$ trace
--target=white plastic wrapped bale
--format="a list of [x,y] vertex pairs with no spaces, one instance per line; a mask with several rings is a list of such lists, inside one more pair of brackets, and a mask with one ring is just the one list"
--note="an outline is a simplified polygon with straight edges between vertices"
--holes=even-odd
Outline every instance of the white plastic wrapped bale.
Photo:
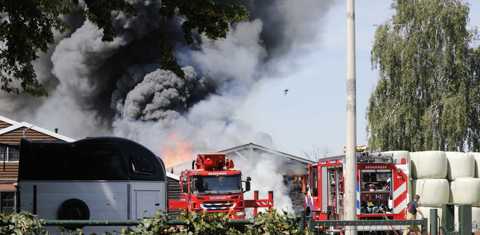
[[470,204],[474,206],[480,206],[480,178],[457,178],[456,180],[452,181],[450,186],[451,194],[451,198],[453,203],[462,204]]
[[[437,224],[441,224],[440,223],[442,216],[442,208],[438,207],[418,207],[417,210],[421,212],[424,216],[423,218],[427,218],[428,220],[429,225],[428,227],[428,231],[430,231],[430,224],[432,220],[431,221],[430,214],[430,209],[437,209]],[[417,212],[417,219],[422,219],[422,218]]]
[[445,179],[420,179],[413,182],[414,194],[420,195],[419,206],[426,207],[440,207],[444,204],[449,203],[450,193],[449,182]]
[[475,166],[476,164],[476,177],[479,178],[480,178],[480,153],[476,152],[474,153],[470,153],[470,154],[473,158],[476,163]]
[[425,151],[423,152],[411,152],[410,155],[412,171],[412,177],[415,179],[446,179],[447,175],[447,159],[445,153],[441,151]]
[[454,180],[458,178],[471,178],[475,176],[475,162],[472,156],[469,154],[461,152],[447,152],[444,154],[446,154],[448,165],[448,169],[447,173],[449,181],[450,180]]

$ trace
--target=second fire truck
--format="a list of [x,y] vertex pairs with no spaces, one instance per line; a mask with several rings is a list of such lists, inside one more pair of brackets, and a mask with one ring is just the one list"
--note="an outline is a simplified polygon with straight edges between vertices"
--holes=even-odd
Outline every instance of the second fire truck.
[[[408,153],[403,154],[373,153],[362,152],[357,154],[356,177],[356,207],[358,219],[380,219],[405,220],[405,212],[410,196],[410,181],[409,162]],[[343,208],[344,184],[343,180],[344,162],[344,156],[339,156],[319,160],[318,163],[309,165],[306,183],[307,193],[305,205],[307,214],[311,215],[313,220],[342,220]]]

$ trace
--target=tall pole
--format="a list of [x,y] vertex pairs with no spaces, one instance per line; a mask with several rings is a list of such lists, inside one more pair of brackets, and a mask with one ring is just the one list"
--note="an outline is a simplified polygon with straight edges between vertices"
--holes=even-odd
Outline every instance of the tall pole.
[[[354,0],[347,0],[347,77],[346,84],[347,100],[346,112],[347,116],[346,135],[346,150],[344,174],[345,191],[344,200],[344,220],[356,220],[356,192],[355,188],[356,182],[356,158],[355,154],[356,144],[356,78],[355,45],[355,21]],[[346,235],[353,235],[357,234],[355,227],[346,227]]]

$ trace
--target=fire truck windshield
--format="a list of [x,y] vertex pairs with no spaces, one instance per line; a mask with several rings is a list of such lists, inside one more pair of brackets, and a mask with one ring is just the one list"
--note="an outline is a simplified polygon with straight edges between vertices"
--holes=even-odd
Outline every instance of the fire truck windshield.
[[193,191],[200,193],[216,194],[227,193],[237,193],[241,192],[241,175],[222,175],[220,176],[195,176],[193,179]]

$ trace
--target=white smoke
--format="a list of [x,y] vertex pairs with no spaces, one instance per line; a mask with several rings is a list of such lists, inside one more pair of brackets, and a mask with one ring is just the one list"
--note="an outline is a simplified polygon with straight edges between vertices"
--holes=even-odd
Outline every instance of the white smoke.
[[256,77],[256,73],[260,64],[266,55],[266,51],[261,44],[260,35],[263,26],[260,20],[256,20],[251,22],[244,22],[240,23],[228,33],[226,38],[213,41],[205,38],[200,50],[191,52],[187,55],[183,57],[191,56],[191,62],[198,66],[202,71],[212,77],[221,81],[228,80],[234,80],[238,83],[242,83],[246,85],[250,85]]
[[53,65],[52,73],[59,80],[59,84],[55,90],[51,93],[49,99],[44,102],[38,109],[34,118],[36,122],[48,128],[58,128],[67,133],[74,133],[74,137],[88,136],[99,133],[99,130],[105,130],[96,111],[91,111],[85,101],[96,94],[98,84],[103,78],[96,73],[105,60],[120,47],[127,43],[120,38],[116,38],[113,42],[106,42],[102,41],[103,34],[101,30],[89,21],[85,21],[85,23],[68,38],[66,38],[58,44],[51,58]]
[[251,184],[252,190],[244,195],[248,199],[253,199],[253,191],[258,190],[260,199],[267,199],[269,190],[274,192],[274,205],[276,209],[292,212],[293,208],[291,200],[288,195],[289,191],[283,181],[283,176],[286,172],[282,169],[284,162],[272,155],[266,154],[251,153],[243,158],[237,158],[235,163],[242,171],[243,177],[250,176],[252,179]]

